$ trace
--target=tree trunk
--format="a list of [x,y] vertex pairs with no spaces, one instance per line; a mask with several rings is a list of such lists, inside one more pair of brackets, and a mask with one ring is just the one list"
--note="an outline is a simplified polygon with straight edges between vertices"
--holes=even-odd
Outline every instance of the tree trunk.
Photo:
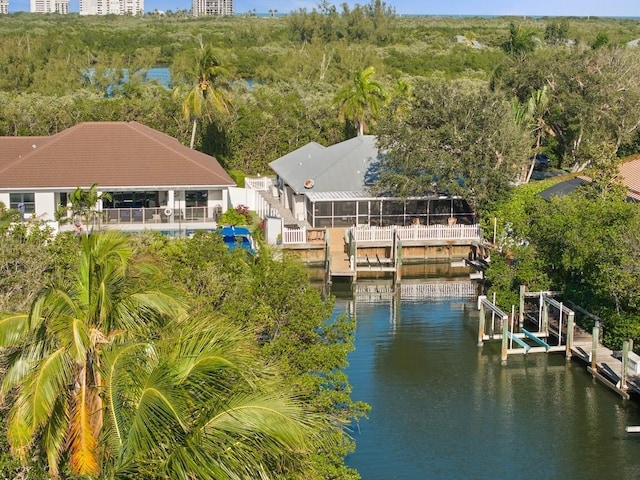
[[191,149],[195,148],[194,147],[195,138],[196,132],[197,121],[195,118],[193,121],[192,132],[190,146]]

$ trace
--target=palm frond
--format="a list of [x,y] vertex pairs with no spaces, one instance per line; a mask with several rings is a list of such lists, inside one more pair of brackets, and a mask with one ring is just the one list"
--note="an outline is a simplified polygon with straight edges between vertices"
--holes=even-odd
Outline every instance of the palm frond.
[[247,438],[253,438],[257,433],[274,442],[292,449],[304,449],[306,442],[306,436],[310,418],[308,413],[285,397],[278,395],[252,395],[250,396],[240,396],[234,399],[221,411],[213,413],[203,426],[203,432],[210,438],[224,433],[235,436]]
[[29,430],[32,434],[36,432],[38,428],[45,424],[52,412],[58,396],[64,392],[71,379],[71,361],[64,348],[59,348],[38,363],[33,371],[24,379],[16,404],[20,405],[24,404],[24,408],[21,407],[23,417],[28,424]]
[[6,369],[2,378],[2,384],[0,387],[0,398],[4,398],[9,391],[20,384],[34,369],[37,364],[46,353],[46,347],[43,342],[35,342],[20,350],[9,353],[5,352],[4,356],[5,366]]
[[64,448],[68,425],[68,414],[66,397],[60,396],[57,400],[52,412],[51,416],[44,429],[42,435],[43,448],[46,454],[49,467],[49,473],[52,478],[57,478],[59,474],[58,464],[59,464],[61,453]]
[[173,322],[166,327],[169,332],[174,331],[179,328],[180,334],[179,341],[175,342],[175,335],[169,335],[168,356],[171,360],[171,364],[181,382],[187,381],[190,377],[205,376],[196,382],[202,384],[204,388],[214,389],[216,377],[214,373],[223,369],[230,370],[250,384],[249,371],[246,367],[252,357],[253,349],[244,339],[242,333],[238,328],[209,317],[205,319],[191,317],[181,322]]
[[77,363],[83,363],[86,359],[87,352],[91,345],[86,323],[83,319],[64,315],[60,315],[53,318],[49,323],[51,332],[56,338],[61,346],[65,348],[69,356]]
[[9,348],[17,346],[23,338],[29,327],[28,316],[23,314],[18,315],[11,315],[0,318],[0,348]]
[[115,451],[122,450],[134,414],[129,407],[130,403],[129,399],[137,397],[146,379],[144,373],[150,370],[149,366],[157,364],[156,354],[151,344],[144,342],[140,342],[113,348],[104,352],[102,374],[104,382],[105,401],[107,412],[107,431],[105,436]]
[[127,437],[127,447],[131,452],[148,453],[167,447],[175,442],[181,443],[188,429],[187,420],[187,407],[191,401],[184,390],[180,388],[175,374],[164,365],[160,365],[150,373],[137,398],[131,398],[133,414]]
[[82,381],[73,399],[70,417],[69,432],[69,464],[73,472],[82,475],[97,475],[99,471],[96,447],[97,443],[94,429],[92,425],[92,417],[95,412],[95,404],[92,399],[92,394],[86,382]]

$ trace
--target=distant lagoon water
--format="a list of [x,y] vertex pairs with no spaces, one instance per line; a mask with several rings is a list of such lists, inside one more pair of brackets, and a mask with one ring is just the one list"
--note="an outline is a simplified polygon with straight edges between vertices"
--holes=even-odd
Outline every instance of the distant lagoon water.
[[[150,82],[156,82],[168,89],[173,88],[171,81],[171,75],[170,68],[166,66],[156,66],[148,69],[144,69],[140,71],[143,75],[143,81]],[[122,83],[129,83],[129,69],[124,68],[122,69],[123,77]],[[88,69],[83,74],[91,81],[95,73],[95,69]],[[250,89],[256,82],[256,81],[252,79],[242,79]],[[113,88],[107,88],[108,94],[110,94]],[[106,71],[108,73],[114,73]]]

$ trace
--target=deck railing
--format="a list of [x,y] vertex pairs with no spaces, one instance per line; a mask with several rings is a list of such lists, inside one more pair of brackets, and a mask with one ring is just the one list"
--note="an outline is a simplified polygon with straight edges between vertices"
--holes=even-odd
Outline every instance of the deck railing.
[[[431,225],[428,226],[352,227],[350,231],[355,241],[359,243],[374,242],[392,242],[393,236],[397,235],[401,241],[421,241],[458,240],[479,241],[481,233],[479,225]],[[284,226],[282,232],[282,244],[290,244],[311,243],[324,240],[323,229],[292,228]]]
[[[433,298],[454,297],[458,298],[469,297],[475,297],[478,293],[478,283],[470,281],[453,281],[449,282],[409,283],[401,283],[400,290],[401,299],[416,299]],[[397,295],[397,289],[391,282],[377,283],[372,283],[358,282],[354,288],[354,293],[360,301],[386,299],[391,297]]]
[[173,223],[186,223],[184,224],[213,222],[217,221],[222,212],[221,208],[211,207],[186,207],[179,209],[173,209],[165,207],[157,207],[153,208],[108,208],[91,214],[90,223],[97,225],[104,224],[112,224],[116,225],[131,224],[150,224]]
[[261,177],[255,178],[245,177],[245,187],[255,190],[269,190],[274,184],[273,178],[267,177]]
[[272,217],[280,218],[280,215],[277,209],[272,206],[265,198],[260,195],[260,191],[255,191],[255,202],[256,206],[255,210],[259,218],[263,219],[269,216]]
[[480,240],[481,233],[479,225],[430,225],[428,226],[420,225],[410,226],[368,227],[352,227],[351,230],[353,237],[357,242],[365,242],[392,241],[393,235],[396,233],[401,241],[409,241],[414,240],[418,241],[441,240]]
[[282,234],[282,244],[299,244],[306,243],[306,227],[298,228],[291,228],[284,226]]

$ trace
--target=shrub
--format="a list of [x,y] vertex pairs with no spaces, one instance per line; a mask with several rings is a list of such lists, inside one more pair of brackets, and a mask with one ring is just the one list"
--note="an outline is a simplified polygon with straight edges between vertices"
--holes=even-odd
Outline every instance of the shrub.
[[223,225],[251,225],[251,218],[248,207],[244,205],[239,205],[234,209],[232,208],[223,213],[220,218],[219,223]]

